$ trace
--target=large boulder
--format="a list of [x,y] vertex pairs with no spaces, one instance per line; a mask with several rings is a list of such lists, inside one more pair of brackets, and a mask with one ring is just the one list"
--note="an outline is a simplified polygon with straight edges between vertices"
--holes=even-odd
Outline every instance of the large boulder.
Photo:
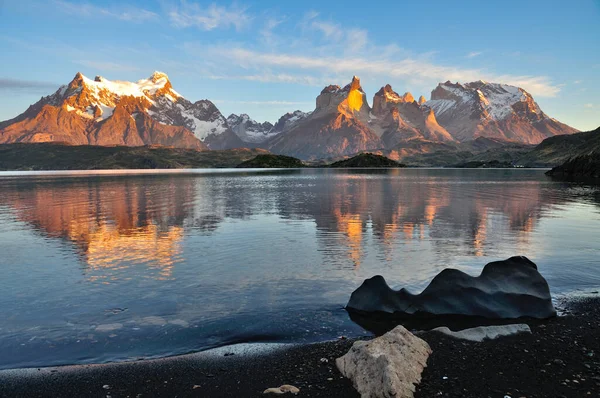
[[413,397],[415,390],[415,385],[421,381],[421,374],[426,365],[427,360],[432,351],[427,343],[414,335],[400,325],[384,335],[369,341],[359,341],[355,342],[349,352],[336,360],[337,367],[344,376],[352,380],[354,386],[363,398],[393,397],[398,398]]
[[[391,290],[382,276],[375,276],[364,281],[362,285],[352,293],[346,308],[352,313],[357,312],[362,320],[370,314],[387,314],[403,319],[430,319],[441,320],[447,317],[474,318],[485,320],[505,320],[521,318],[545,319],[556,315],[547,282],[538,271],[536,265],[525,257],[513,257],[506,260],[488,263],[484,268],[480,276],[474,277],[455,269],[446,269],[439,273],[421,294],[412,294],[404,288],[398,291]],[[468,326],[477,326],[482,322],[478,321]]]

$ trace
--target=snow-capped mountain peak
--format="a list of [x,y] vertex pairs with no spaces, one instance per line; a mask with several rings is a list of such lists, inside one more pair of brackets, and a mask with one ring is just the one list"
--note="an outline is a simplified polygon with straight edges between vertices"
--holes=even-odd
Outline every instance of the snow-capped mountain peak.
[[576,131],[568,126],[558,124],[542,112],[540,108],[531,95],[523,89],[512,85],[487,82],[483,80],[463,84],[447,82],[441,83],[432,91],[431,99],[424,104],[433,109],[438,120],[453,135],[461,141],[473,139],[483,135],[504,140],[513,140],[528,143],[537,143],[549,136],[554,135],[561,130],[570,133]]
[[[157,71],[148,77],[135,82],[112,80],[98,75],[93,80],[78,72],[70,83],[59,88],[54,94],[43,98],[35,105],[36,109],[48,105],[60,109],[83,119],[84,123],[91,123],[87,130],[92,131],[101,127],[103,123],[110,121],[114,124],[131,122],[124,120],[125,116],[135,122],[137,130],[153,129],[152,124],[157,122],[164,125],[184,128],[195,137],[213,149],[220,149],[243,146],[242,141],[230,130],[224,117],[211,101],[203,100],[192,103],[174,90],[167,74]],[[123,127],[123,134],[133,127]],[[189,146],[191,141],[186,137],[185,145]],[[120,121],[114,120],[118,112]]]
[[181,96],[172,87],[167,75],[161,72],[154,72],[149,78],[140,80],[136,82],[118,81],[112,81],[100,76],[91,79],[79,72],[68,85],[62,86],[50,97],[48,102],[55,106],[65,105],[66,109],[71,112],[75,112],[83,117],[99,121],[104,120],[112,115],[117,104],[125,97],[133,97],[139,104],[136,111],[140,112],[151,108],[160,97],[170,102],[176,102]]
[[[65,86],[60,88],[67,96],[71,90],[76,91],[85,87],[100,97],[102,93],[109,93],[121,97],[125,96],[153,98],[156,94],[162,94],[169,95],[175,98],[181,97],[178,93],[173,90],[167,75],[161,72],[154,72],[149,78],[140,80],[136,82],[118,81],[112,81],[100,76],[96,76],[93,80],[78,72],[72,82],[67,86],[67,90],[63,90]],[[165,89],[169,91],[166,93],[160,93]]]
[[434,109],[438,117],[446,112],[450,111],[457,106],[461,104],[478,104],[487,115],[486,116],[497,121],[502,120],[515,112],[513,106],[519,102],[525,103],[530,102],[531,107],[531,111],[535,113],[539,112],[539,108],[529,93],[518,87],[505,84],[491,83],[480,80],[475,82],[467,83],[463,85],[459,83],[454,84],[447,82],[439,85],[432,93],[432,99],[425,103]]
[[256,144],[262,143],[278,133],[273,131],[273,124],[266,122],[260,123],[252,119],[249,115],[245,114],[235,115],[237,114],[232,114],[226,119],[229,126],[238,137],[243,141],[247,143]]

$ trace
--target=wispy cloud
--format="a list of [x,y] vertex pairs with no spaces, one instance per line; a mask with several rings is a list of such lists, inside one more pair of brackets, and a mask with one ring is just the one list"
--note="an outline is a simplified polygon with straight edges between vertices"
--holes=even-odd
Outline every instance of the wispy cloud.
[[580,84],[584,81],[582,80],[576,80],[572,83],[576,84]]
[[586,103],[585,105],[584,103],[584,107],[589,109],[594,108],[595,108],[594,104],[590,103]]
[[155,13],[145,9],[129,6],[102,7],[88,3],[74,3],[62,0],[54,0],[54,3],[57,5],[57,9],[67,13],[87,17],[91,17],[98,16],[115,18],[120,20],[139,23],[158,19],[158,15]]
[[480,79],[516,85],[524,88],[533,94],[539,96],[554,97],[561,89],[552,84],[546,76],[535,76],[497,75],[484,70],[455,67],[436,64],[420,58],[388,59],[377,59],[354,57],[316,57],[279,53],[268,53],[248,50],[243,48],[227,48],[214,48],[213,51],[221,57],[229,59],[244,68],[262,68],[269,67],[303,69],[351,74],[367,74],[375,76],[384,76],[409,79],[419,79],[425,81],[441,81],[448,80],[466,82]]
[[275,35],[274,30],[285,21],[285,18],[268,17],[264,25],[260,31],[261,36],[263,41],[266,45],[271,47],[276,46],[279,42],[279,38]]
[[14,93],[22,92],[23,93],[44,94],[48,94],[49,90],[54,90],[58,88],[60,84],[56,84],[48,82],[44,82],[28,80],[24,80],[8,78],[0,78],[0,91],[6,91]]
[[181,0],[180,4],[173,7],[168,13],[169,19],[174,26],[180,28],[196,27],[203,30],[208,31],[218,28],[228,28],[233,27],[238,31],[247,26],[251,21],[251,16],[246,12],[247,10],[234,4],[227,7],[218,5],[214,3],[206,7],[202,7],[197,3]]
[[342,43],[348,51],[360,51],[368,44],[368,33],[365,29],[355,28],[347,28],[338,23],[318,19],[319,13],[311,11],[306,13],[300,24],[305,30],[314,31],[323,35],[324,39],[334,43]]
[[479,51],[471,51],[473,52],[469,52],[466,56],[466,58],[474,58],[479,56],[483,53]]
[[319,86],[328,84],[332,81],[331,78],[310,76],[311,75],[299,75],[280,73],[263,72],[261,73],[246,75],[237,75],[233,74],[229,75],[222,74],[206,75],[201,77],[213,80],[235,80],[256,81],[266,83],[291,83],[312,86]]
[[142,70],[136,66],[117,63],[111,62],[95,61],[89,60],[75,60],[74,63],[91,68],[106,71],[119,71],[123,72],[128,71],[137,71]]
[[307,105],[312,105],[314,102],[304,101],[288,101],[280,100],[258,101],[249,101],[227,100],[221,100],[217,99],[212,101],[215,103],[222,104],[232,104],[255,105],[273,105],[280,106],[278,105],[287,106],[291,106],[300,105],[298,106]]

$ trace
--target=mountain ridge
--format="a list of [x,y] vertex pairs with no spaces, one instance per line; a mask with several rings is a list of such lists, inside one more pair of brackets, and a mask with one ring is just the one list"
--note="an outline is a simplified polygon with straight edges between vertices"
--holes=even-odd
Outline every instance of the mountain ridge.
[[388,83],[374,94],[371,105],[357,75],[345,86],[327,85],[316,98],[314,111],[308,112],[297,111],[285,113],[276,123],[254,121],[248,114],[231,114],[226,118],[210,100],[189,101],[175,91],[167,75],[162,72],[155,72],[148,78],[136,82],[112,81],[98,75],[92,80],[78,72],[71,82],[50,95],[42,98],[17,117],[0,123],[0,143],[29,142],[62,142],[79,145],[123,145],[130,146],[159,145],[202,150],[241,147],[264,148],[276,154],[295,156],[306,160],[346,156],[366,151],[380,151],[398,159],[409,153],[427,153],[433,149],[456,148],[455,144],[486,138],[502,142],[528,145],[537,144],[547,137],[562,134],[572,134],[578,131],[546,115],[528,92],[521,88],[504,84],[479,81],[462,84],[448,81],[440,84],[432,91],[430,101],[421,95],[417,101],[410,91],[400,95]]

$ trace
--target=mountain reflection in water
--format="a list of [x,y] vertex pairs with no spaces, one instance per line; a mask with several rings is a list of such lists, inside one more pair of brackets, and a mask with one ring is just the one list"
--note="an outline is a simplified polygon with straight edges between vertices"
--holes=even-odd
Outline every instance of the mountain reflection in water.
[[73,243],[91,275],[103,268],[118,269],[125,263],[146,265],[153,278],[169,278],[173,267],[181,258],[181,245],[186,230],[209,234],[214,233],[225,219],[244,219],[263,214],[275,214],[284,219],[311,220],[315,222],[320,249],[332,262],[339,263],[341,254],[357,267],[361,264],[365,241],[372,238],[378,242],[385,258],[391,259],[395,241],[407,246],[416,241],[429,241],[439,254],[447,253],[480,256],[494,250],[494,234],[510,235],[517,253],[529,253],[528,235],[533,231],[545,208],[566,202],[564,198],[546,195],[541,180],[515,182],[507,184],[485,181],[457,181],[453,178],[412,178],[402,170],[373,170],[368,173],[327,173],[324,178],[310,173],[289,175],[217,177],[174,176],[84,180],[54,179],[15,181],[3,189],[4,195],[0,203],[14,210],[18,219],[29,223],[33,228],[49,237],[64,238]]
[[[345,170],[309,169],[292,171],[199,173],[128,176],[29,177],[0,179],[0,238],[3,248],[0,264],[4,279],[0,291],[0,318],[7,320],[0,330],[0,351],[13,353],[0,361],[0,367],[103,361],[184,352],[238,341],[273,340],[311,341],[362,332],[342,309],[352,291],[366,278],[380,273],[394,286],[420,291],[442,268],[455,267],[477,275],[486,262],[524,254],[536,262],[556,293],[600,284],[598,264],[598,188],[592,185],[551,181],[539,170],[452,170],[400,169],[359,171]],[[73,341],[87,342],[84,358],[69,351]],[[59,347],[45,356],[41,336]],[[110,334],[98,331],[118,327]],[[115,314],[112,309],[127,308]]]

